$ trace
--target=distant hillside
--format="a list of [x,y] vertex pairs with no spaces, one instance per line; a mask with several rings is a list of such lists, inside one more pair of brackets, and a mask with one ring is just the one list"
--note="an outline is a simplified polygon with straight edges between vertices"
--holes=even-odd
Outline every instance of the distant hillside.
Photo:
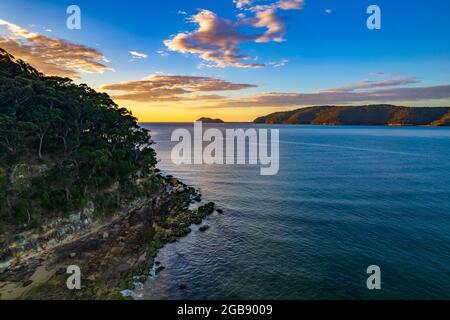
[[199,119],[198,118],[197,122],[210,123],[224,123],[224,121],[220,119],[214,119],[206,117],[203,117]]
[[367,106],[322,106],[310,107],[284,112],[279,112],[255,119],[254,123],[277,124],[300,124],[323,125],[378,125],[401,126],[450,126],[450,107],[420,107],[415,108],[390,105],[371,105]]

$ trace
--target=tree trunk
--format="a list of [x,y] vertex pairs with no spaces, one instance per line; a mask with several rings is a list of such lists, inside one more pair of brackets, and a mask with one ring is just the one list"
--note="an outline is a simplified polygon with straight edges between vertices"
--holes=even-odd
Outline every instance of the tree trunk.
[[38,156],[39,160],[42,160],[43,157],[42,154],[43,141],[45,136],[45,132],[44,134],[39,135],[39,138],[40,142],[39,140]]
[[6,196],[6,202],[9,210],[10,209],[11,210],[12,209],[12,205],[10,201],[9,196]]

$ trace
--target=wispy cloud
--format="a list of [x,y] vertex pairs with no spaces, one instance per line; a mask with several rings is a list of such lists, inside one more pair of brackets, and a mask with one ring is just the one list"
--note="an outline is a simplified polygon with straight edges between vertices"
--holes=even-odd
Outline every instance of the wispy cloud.
[[364,80],[359,83],[352,85],[329,89],[324,90],[323,92],[347,92],[364,89],[369,89],[386,87],[405,86],[403,85],[417,84],[421,82],[419,78],[413,77],[403,77],[403,78],[387,80],[378,81]]
[[429,86],[417,87],[398,87],[406,85],[415,84],[420,82],[416,77],[398,79],[381,81],[366,81],[353,85],[344,86],[339,88],[329,89],[311,93],[281,92],[272,92],[254,95],[245,97],[238,100],[230,100],[218,104],[214,107],[223,108],[227,108],[231,105],[234,107],[299,107],[313,105],[327,105],[357,103],[392,103],[402,101],[416,101],[439,100],[450,99],[450,85]]
[[135,51],[129,51],[129,52],[133,58],[134,59],[147,59],[148,57],[148,55],[144,53],[142,53]]
[[25,60],[33,66],[46,74],[74,78],[79,78],[81,73],[102,73],[107,70],[113,70],[102,62],[107,61],[102,53],[95,49],[83,45],[77,44],[61,39],[52,38],[29,31],[19,26],[4,20],[0,19],[0,28],[5,28],[5,36],[0,36],[0,47],[1,47],[16,57]]
[[233,0],[234,5],[235,4],[238,9],[242,9],[249,5],[253,3],[253,0]]
[[387,75],[383,72],[371,72],[370,71],[369,76],[378,76],[376,77],[381,76]]
[[208,92],[231,91],[236,91],[255,87],[254,85],[246,84],[239,84],[226,81],[218,78],[206,77],[154,74],[142,80],[103,85],[100,89],[109,91],[120,92],[112,97],[116,99],[143,102],[202,100],[211,100],[226,99],[226,97],[213,94],[201,94]]
[[155,52],[160,56],[163,57],[169,56],[169,53],[165,50],[159,50]]
[[286,66],[289,61],[288,59],[283,59],[279,61],[269,62],[268,64],[276,68],[278,68]]

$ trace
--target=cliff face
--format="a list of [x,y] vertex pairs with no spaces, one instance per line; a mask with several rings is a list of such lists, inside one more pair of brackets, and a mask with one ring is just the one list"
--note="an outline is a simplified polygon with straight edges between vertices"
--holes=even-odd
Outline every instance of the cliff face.
[[332,125],[379,125],[402,126],[450,126],[450,107],[435,108],[431,107],[412,108],[389,105],[371,105],[369,106],[323,106],[311,107],[285,112],[280,112],[257,118],[254,123],[277,124]]

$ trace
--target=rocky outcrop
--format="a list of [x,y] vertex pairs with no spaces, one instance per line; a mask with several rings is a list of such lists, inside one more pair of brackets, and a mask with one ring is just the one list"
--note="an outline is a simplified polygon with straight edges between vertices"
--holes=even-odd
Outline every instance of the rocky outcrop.
[[[189,206],[198,193],[195,189],[186,185],[173,177],[160,177],[162,184],[160,191],[150,198],[140,198],[124,206],[113,216],[105,220],[94,220],[95,209],[91,203],[85,209],[70,215],[65,219],[58,219],[49,224],[42,233],[25,233],[18,236],[14,243],[3,244],[0,257],[4,263],[3,270],[0,274],[0,299],[22,298],[39,299],[121,299],[120,291],[130,286],[138,276],[143,282],[148,275],[156,254],[166,243],[173,242],[191,232],[190,226],[194,223],[201,223],[203,218],[214,212],[214,203],[209,203],[191,211]],[[82,273],[82,290],[69,291],[66,287],[66,268],[70,265],[80,266]],[[45,273],[45,277],[37,276]]]

